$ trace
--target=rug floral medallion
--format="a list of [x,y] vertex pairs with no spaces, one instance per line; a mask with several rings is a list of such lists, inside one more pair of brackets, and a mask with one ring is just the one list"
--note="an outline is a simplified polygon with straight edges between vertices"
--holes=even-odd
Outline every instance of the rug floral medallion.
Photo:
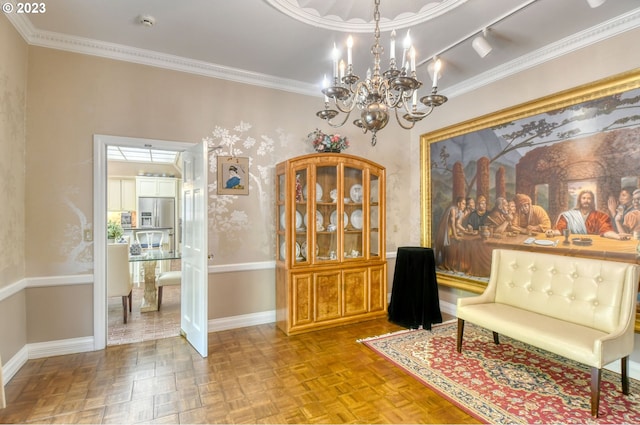
[[499,345],[494,344],[491,332],[469,323],[465,324],[462,354],[456,352],[456,322],[433,326],[432,331],[422,330],[402,331],[398,333],[361,340],[364,344],[404,369],[428,386],[432,388],[481,421],[504,424],[510,423],[539,424],[557,423],[574,424],[606,424],[640,424],[640,382],[630,378],[630,394],[626,396],[621,393],[620,374],[604,369],[602,375],[599,418],[593,418],[590,413],[590,371],[589,367],[501,335]]

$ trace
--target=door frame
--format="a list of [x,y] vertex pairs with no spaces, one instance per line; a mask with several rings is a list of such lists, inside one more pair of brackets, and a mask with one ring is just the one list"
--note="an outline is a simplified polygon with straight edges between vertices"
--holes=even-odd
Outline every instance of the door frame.
[[112,145],[143,148],[152,148],[181,151],[188,147],[196,145],[197,143],[161,140],[94,134],[93,141],[94,146],[93,223],[93,262],[94,266],[93,281],[94,336],[94,350],[101,350],[106,348],[107,338],[107,307],[106,274],[106,248],[107,240],[106,236],[107,220],[107,146]]

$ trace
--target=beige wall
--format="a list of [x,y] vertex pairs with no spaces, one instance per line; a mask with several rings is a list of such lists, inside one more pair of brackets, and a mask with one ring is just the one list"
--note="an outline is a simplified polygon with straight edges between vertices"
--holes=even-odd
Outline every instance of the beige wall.
[[[21,281],[25,275],[25,169],[25,134],[28,50],[26,44],[5,17],[0,17],[0,224],[0,292],[10,284]],[[26,344],[26,304],[24,291],[7,297],[0,297],[0,355],[5,363]]]

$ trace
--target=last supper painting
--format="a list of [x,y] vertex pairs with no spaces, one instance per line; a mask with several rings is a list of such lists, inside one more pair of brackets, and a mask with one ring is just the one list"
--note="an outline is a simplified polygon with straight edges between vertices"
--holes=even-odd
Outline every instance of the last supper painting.
[[423,244],[433,247],[440,281],[467,280],[485,283],[491,271],[492,249],[501,248],[548,252],[554,254],[608,259],[627,262],[638,262],[638,245],[640,241],[640,87],[640,76],[635,73],[574,90],[464,123],[439,132],[422,136]]

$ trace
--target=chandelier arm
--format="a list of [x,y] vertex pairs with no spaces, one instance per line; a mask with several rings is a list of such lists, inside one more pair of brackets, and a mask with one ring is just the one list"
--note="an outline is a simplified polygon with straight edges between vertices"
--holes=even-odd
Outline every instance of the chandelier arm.
[[340,123],[336,124],[331,121],[331,119],[327,120],[327,123],[332,127],[337,128],[343,126],[346,122],[350,115],[351,111],[352,110],[350,110],[345,113],[344,118]]
[[[403,119],[402,120],[398,113],[398,108],[395,109],[395,114],[396,120],[401,127],[406,130],[412,129],[414,126],[416,121],[407,121]],[[408,126],[404,124],[405,121],[408,122],[412,123]]]

